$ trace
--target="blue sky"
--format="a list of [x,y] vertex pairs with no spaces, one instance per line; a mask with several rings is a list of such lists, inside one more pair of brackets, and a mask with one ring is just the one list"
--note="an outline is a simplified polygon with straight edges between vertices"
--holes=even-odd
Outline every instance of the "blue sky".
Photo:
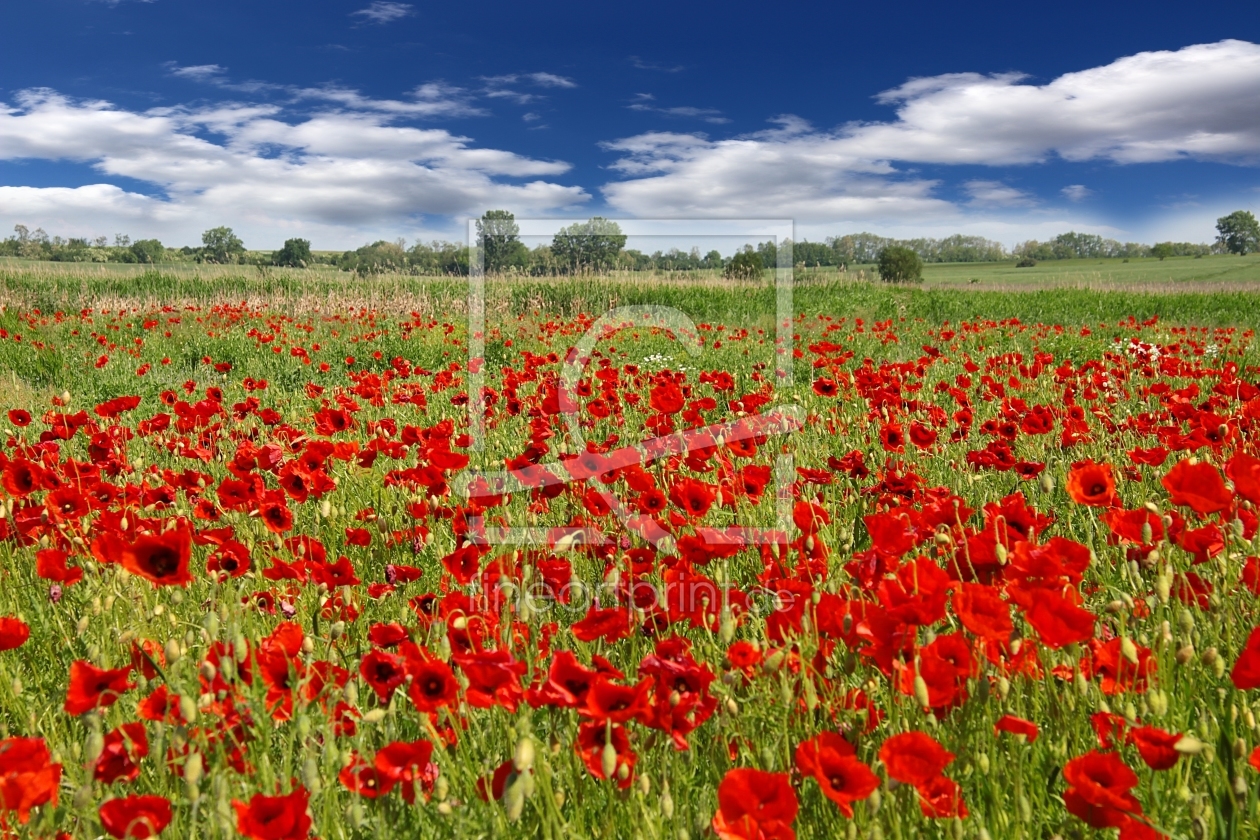
[[19,223],[64,235],[158,237],[170,244],[195,243],[204,228],[228,223],[254,248],[276,247],[288,236],[305,236],[318,248],[349,248],[377,238],[459,238],[466,217],[497,207],[528,217],[790,218],[808,239],[861,230],[900,236],[974,233],[1011,243],[1077,228],[1129,240],[1211,240],[1214,218],[1239,207],[1260,210],[1260,3],[1203,3],[1179,8],[1149,4],[881,3],[454,3],[141,0],[46,0],[9,5],[0,38],[0,231]]

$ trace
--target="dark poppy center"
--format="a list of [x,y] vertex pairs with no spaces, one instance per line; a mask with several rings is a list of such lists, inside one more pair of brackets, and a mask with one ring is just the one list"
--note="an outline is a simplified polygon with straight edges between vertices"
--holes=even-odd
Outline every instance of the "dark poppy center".
[[151,553],[147,559],[147,564],[156,577],[164,577],[174,574],[178,571],[180,558],[178,552],[167,548],[158,548]]

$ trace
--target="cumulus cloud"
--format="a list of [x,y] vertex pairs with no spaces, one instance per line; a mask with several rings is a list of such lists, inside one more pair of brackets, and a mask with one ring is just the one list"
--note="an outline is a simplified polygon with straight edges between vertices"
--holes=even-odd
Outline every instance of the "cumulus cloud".
[[1073,184],[1064,187],[1060,190],[1061,194],[1069,200],[1075,202],[1083,200],[1093,194],[1094,191],[1083,185],[1077,184]]
[[[648,133],[604,144],[621,155],[612,168],[628,178],[602,188],[610,205],[636,215],[762,215],[770,211],[805,218],[867,218],[888,212],[937,213],[953,206],[932,196],[935,184],[896,164],[1030,165],[1056,158],[1071,161],[1104,160],[1122,164],[1190,159],[1246,164],[1260,163],[1260,46],[1235,39],[1171,51],[1145,52],[1035,85],[1019,74],[956,73],[912,80],[877,97],[897,110],[890,122],[850,123],[832,131],[815,129],[797,118],[779,118],[777,128],[715,141],[701,134]],[[1027,203],[1026,195],[981,190],[991,198]],[[969,190],[973,201],[985,197]]]
[[444,130],[397,124],[398,113],[376,101],[320,94],[339,107],[297,115],[277,104],[235,103],[129,111],[103,101],[76,101],[50,89],[20,91],[13,105],[0,104],[0,160],[33,159],[89,163],[104,176],[130,178],[151,186],[154,195],[143,195],[106,184],[70,189],[4,187],[0,201],[8,216],[56,227],[55,220],[129,221],[151,231],[174,231],[244,217],[243,223],[260,232],[314,226],[336,232],[339,243],[361,238],[357,232],[394,228],[424,216],[448,216],[478,212],[490,206],[509,206],[540,215],[580,204],[589,197],[581,188],[561,185],[552,180],[570,169],[568,163],[530,158],[507,151],[475,147],[471,139]]
[[376,0],[365,8],[352,12],[350,16],[356,16],[369,23],[384,24],[410,16],[414,13],[414,7],[410,4],[385,0]]

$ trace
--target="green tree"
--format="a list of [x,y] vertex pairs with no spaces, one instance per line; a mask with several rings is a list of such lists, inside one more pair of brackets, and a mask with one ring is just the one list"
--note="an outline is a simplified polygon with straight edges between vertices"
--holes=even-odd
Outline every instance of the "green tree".
[[755,250],[747,249],[738,252],[727,263],[724,270],[724,276],[729,279],[746,280],[753,280],[761,278],[764,267],[763,255]]
[[1174,256],[1176,252],[1174,245],[1170,242],[1165,242],[1161,243],[1156,243],[1151,249],[1151,255],[1156,257],[1161,261],[1165,260],[1167,257]]
[[513,213],[505,210],[489,210],[476,222],[477,244],[483,253],[483,269],[488,272],[501,272],[512,267],[523,267],[528,260],[528,249],[519,239],[519,227],[515,222]]
[[1228,252],[1241,255],[1253,252],[1260,251],[1260,224],[1252,212],[1240,210],[1218,219],[1216,225],[1218,236],[1217,240]]
[[148,239],[146,240],[139,240],[131,244],[129,249],[136,262],[144,264],[153,264],[164,261],[166,254],[166,249],[158,239]]
[[617,223],[601,217],[595,217],[584,223],[577,223],[561,229],[553,238],[551,249],[552,255],[560,265],[570,272],[593,271],[604,271],[616,263],[618,255],[624,247],[627,239]]
[[224,264],[238,261],[245,251],[244,243],[234,233],[230,227],[222,226],[203,232],[202,239],[204,250],[204,257],[207,261],[220,264]]
[[301,238],[293,238],[286,240],[283,247],[272,255],[272,263],[277,266],[296,267],[305,268],[313,262],[309,241]]
[[900,246],[890,246],[883,249],[878,256],[877,266],[881,279],[890,283],[900,283],[917,282],[921,280],[923,263],[920,257],[911,249]]

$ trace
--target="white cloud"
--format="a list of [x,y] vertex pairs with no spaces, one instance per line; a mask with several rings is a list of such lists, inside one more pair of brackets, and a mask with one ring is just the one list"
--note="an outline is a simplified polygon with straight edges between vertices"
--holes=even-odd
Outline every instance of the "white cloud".
[[356,90],[333,84],[311,87],[282,85],[254,80],[235,83],[228,78],[226,68],[216,64],[181,67],[173,62],[166,62],[171,75],[237,92],[287,95],[294,102],[304,100],[320,100],[337,104],[351,110],[363,110],[410,117],[450,117],[483,116],[488,112],[471,104],[472,95],[465,89],[438,81],[420,85],[411,91],[407,100],[380,100],[369,97]]
[[638,93],[627,107],[632,110],[656,113],[670,116],[701,119],[706,122],[717,124],[725,124],[732,121],[723,116],[721,111],[716,109],[687,106],[662,107],[651,104],[656,98],[651,94]]
[[493,86],[509,84],[526,83],[533,84],[541,87],[564,88],[576,88],[577,84],[570,78],[546,72],[533,72],[535,73],[507,74],[492,76],[482,76],[482,80]]
[[524,213],[543,214],[582,204],[589,196],[580,188],[561,185],[552,180],[570,169],[567,163],[534,159],[501,150],[477,148],[470,139],[443,130],[396,124],[398,114],[376,101],[332,96],[338,108],[295,116],[275,104],[233,103],[133,112],[99,101],[76,101],[48,89],[19,92],[15,105],[0,104],[0,158],[87,162],[104,176],[125,177],[152,185],[156,199],[104,183],[74,189],[2,188],[0,202],[6,218],[72,235],[124,225],[136,235],[157,235],[191,242],[202,228],[227,221],[258,240],[310,226],[323,232],[330,247],[348,247],[387,231],[408,230],[422,216],[453,216],[505,205]]
[[1077,184],[1072,184],[1064,187],[1060,190],[1061,194],[1069,200],[1075,202],[1083,200],[1090,196],[1095,192],[1083,185]]
[[352,16],[358,16],[367,22],[379,24],[387,23],[407,17],[414,14],[414,7],[410,4],[385,0],[376,0],[364,8],[351,13]]
[[[608,202],[620,211],[642,216],[702,215],[717,216],[791,215],[803,219],[870,219],[915,212],[924,223],[956,207],[932,195],[935,184],[893,163],[959,164],[993,166],[1028,165],[1056,158],[1072,161],[1105,160],[1123,164],[1188,159],[1260,164],[1260,46],[1235,39],[1171,51],[1139,53],[1104,66],[1066,74],[1043,85],[1030,84],[1019,74],[984,75],[964,72],[914,80],[879,96],[879,101],[897,106],[896,120],[882,123],[849,123],[833,131],[817,130],[795,116],[779,118],[776,129],[714,141],[702,134],[648,133],[604,144],[622,155],[611,167],[628,178],[603,187]],[[651,108],[650,98],[641,95],[630,107]],[[1007,193],[1006,202],[1029,198]]]
[[214,64],[187,66],[179,66],[172,62],[167,63],[171,75],[199,82],[211,82],[219,80],[225,73],[227,68]]
[[970,198],[968,203],[972,206],[983,207],[1002,207],[1031,206],[1036,203],[1035,199],[1027,193],[998,181],[986,180],[971,180],[962,184]]
[[682,65],[664,65],[650,62],[643,60],[640,56],[631,55],[628,59],[634,67],[638,69],[672,73],[680,72],[686,68]]

